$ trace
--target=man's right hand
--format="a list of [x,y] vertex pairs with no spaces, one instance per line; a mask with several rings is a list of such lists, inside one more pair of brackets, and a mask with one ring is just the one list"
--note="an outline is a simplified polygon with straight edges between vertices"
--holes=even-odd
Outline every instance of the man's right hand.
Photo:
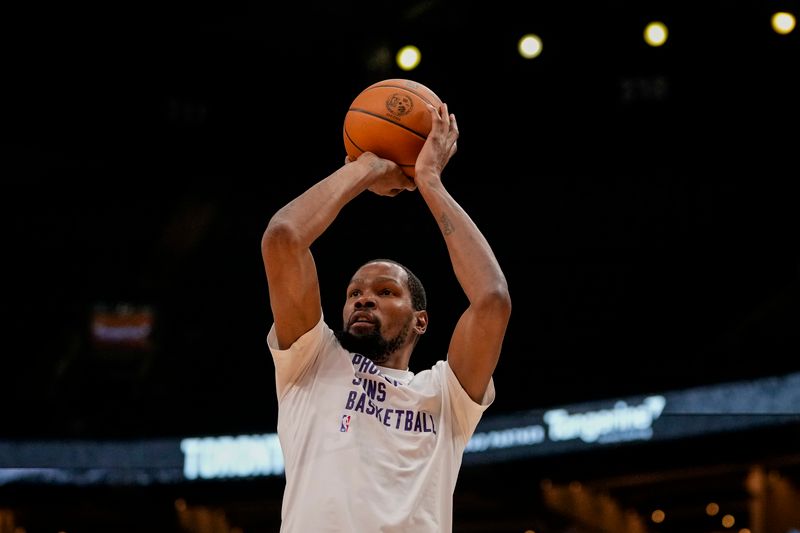
[[359,164],[364,165],[369,173],[373,177],[372,184],[368,188],[369,191],[382,196],[395,196],[405,190],[412,191],[416,189],[416,184],[410,177],[405,174],[397,164],[390,160],[381,158],[371,152],[364,152],[353,162],[347,156],[344,164]]

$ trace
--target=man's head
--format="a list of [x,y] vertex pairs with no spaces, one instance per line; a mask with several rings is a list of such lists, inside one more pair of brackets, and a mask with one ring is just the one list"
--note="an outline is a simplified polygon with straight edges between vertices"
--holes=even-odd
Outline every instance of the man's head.
[[421,282],[407,267],[395,261],[386,259],[373,259],[360,267],[350,280],[343,310],[343,330],[336,334],[343,347],[350,351],[367,356],[378,364],[406,370],[414,346],[427,327],[426,294]]

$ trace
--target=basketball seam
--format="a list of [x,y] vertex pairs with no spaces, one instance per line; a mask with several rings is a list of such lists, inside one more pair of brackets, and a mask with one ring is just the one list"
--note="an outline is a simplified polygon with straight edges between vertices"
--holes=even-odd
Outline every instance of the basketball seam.
[[[365,150],[358,145],[351,137],[347,131],[348,130],[344,129],[344,134],[352,145],[362,153],[366,152],[365,151]],[[407,167],[413,167],[416,165],[400,163],[394,162],[399,166],[404,168]]]
[[366,151],[364,150],[354,141],[345,128],[344,133],[350,143],[360,151],[361,151],[362,153]]
[[362,108],[350,108],[347,112],[357,112],[369,115],[397,126],[415,135],[425,141],[426,137],[418,132],[404,125],[394,121],[388,119],[381,115]]

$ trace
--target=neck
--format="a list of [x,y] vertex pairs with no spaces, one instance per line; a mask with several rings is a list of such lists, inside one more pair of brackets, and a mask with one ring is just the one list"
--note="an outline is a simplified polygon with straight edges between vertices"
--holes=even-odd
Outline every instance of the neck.
[[375,362],[380,366],[404,371],[408,370],[411,353],[413,350],[413,345],[407,344],[394,352],[392,352],[383,362]]

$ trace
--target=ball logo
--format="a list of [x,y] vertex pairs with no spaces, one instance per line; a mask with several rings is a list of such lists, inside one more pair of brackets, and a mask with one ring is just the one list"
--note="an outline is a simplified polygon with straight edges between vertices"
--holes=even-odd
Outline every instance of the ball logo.
[[411,112],[413,108],[413,102],[411,98],[405,95],[398,93],[392,93],[386,101],[386,107],[390,114],[401,117]]

